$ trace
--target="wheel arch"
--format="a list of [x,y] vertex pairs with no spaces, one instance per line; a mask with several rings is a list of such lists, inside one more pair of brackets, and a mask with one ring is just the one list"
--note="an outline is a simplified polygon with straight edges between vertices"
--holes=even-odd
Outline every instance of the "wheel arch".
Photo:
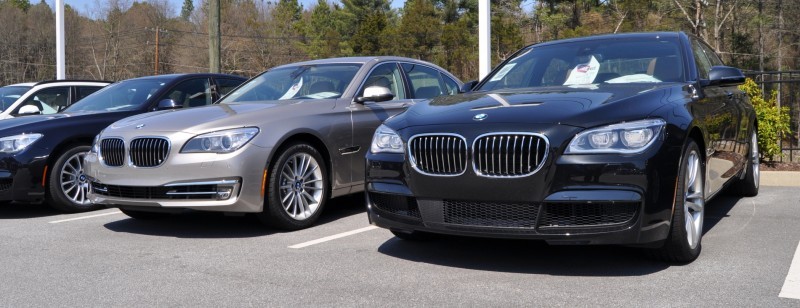
[[93,138],[87,137],[78,137],[63,141],[54,147],[46,161],[46,166],[47,170],[40,176],[44,176],[44,179],[40,178],[38,179],[41,183],[50,182],[48,178],[52,170],[53,165],[54,165],[62,153],[73,147],[85,145],[90,146],[92,145]]
[[[268,162],[266,166],[268,170],[272,168],[275,162],[275,158],[287,148],[291,143],[301,142],[308,143],[318,151],[322,156],[327,169],[326,176],[331,180],[333,170],[331,156],[326,145],[319,136],[309,132],[295,132],[294,134],[288,135],[278,143],[268,158]],[[332,189],[332,181],[328,180],[328,190]],[[266,182],[262,185],[269,185]],[[264,189],[268,189],[267,187],[263,187]]]

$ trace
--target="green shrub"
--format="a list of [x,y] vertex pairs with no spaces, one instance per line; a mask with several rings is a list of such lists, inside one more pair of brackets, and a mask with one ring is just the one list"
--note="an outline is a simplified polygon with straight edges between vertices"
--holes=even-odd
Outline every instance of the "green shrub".
[[783,155],[779,143],[779,138],[785,134],[790,134],[790,125],[789,108],[785,106],[779,109],[776,103],[777,99],[777,92],[773,91],[768,99],[765,98],[759,85],[755,83],[752,79],[747,78],[744,84],[738,87],[748,95],[756,113],[758,129],[758,145],[761,152],[761,159],[772,161],[775,157],[779,157]]

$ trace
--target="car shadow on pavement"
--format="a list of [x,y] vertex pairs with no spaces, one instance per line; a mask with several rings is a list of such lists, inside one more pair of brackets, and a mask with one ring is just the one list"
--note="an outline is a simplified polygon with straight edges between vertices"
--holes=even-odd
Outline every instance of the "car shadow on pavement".
[[56,210],[43,203],[25,203],[11,202],[11,203],[0,205],[0,220],[9,219],[24,219],[53,216],[65,214]]
[[416,262],[421,262],[451,267],[488,271],[569,276],[638,276],[647,275],[667,269],[670,265],[665,263],[647,259],[638,249],[618,246],[551,246],[542,241],[471,238],[450,236],[440,236],[427,242],[412,242],[399,239],[395,237],[385,242],[378,248],[378,252],[394,257]]
[[746,198],[723,193],[706,203],[703,225],[703,236],[707,233],[725,218],[730,216],[729,213],[739,201],[749,199]]
[[[243,238],[264,236],[287,231],[270,228],[260,223],[256,217],[251,215],[241,216],[226,216],[219,213],[197,212],[184,213],[186,214],[170,215],[162,218],[151,220],[142,220],[130,218],[122,214],[124,218],[104,225],[108,229],[112,231],[145,235],[184,238]],[[332,199],[328,203],[315,226],[331,223],[343,218],[359,214],[365,211],[363,195],[348,196]]]

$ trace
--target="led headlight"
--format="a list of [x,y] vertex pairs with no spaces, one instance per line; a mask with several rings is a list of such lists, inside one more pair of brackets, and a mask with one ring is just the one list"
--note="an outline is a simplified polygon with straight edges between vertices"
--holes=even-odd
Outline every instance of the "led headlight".
[[23,134],[11,136],[0,138],[0,153],[16,153],[22,151],[37,140],[41,138],[44,135],[36,133],[31,134]]
[[102,136],[103,131],[100,132],[100,133],[96,135],[93,141],[91,150],[90,151],[91,153],[98,154],[100,151],[100,143],[99,145],[100,138],[101,134]]
[[254,127],[247,127],[245,128],[240,128],[220,131],[208,133],[196,136],[190,139],[182,148],[181,153],[229,153],[237,150],[243,146],[253,138],[260,130]]
[[376,130],[374,134],[371,146],[371,153],[404,153],[403,142],[399,135],[395,131],[384,125],[380,125]]
[[630,154],[639,153],[643,151],[653,144],[659,134],[666,124],[665,120],[657,119],[649,119],[644,120],[615,124],[591,129],[578,133],[570,143],[564,154],[603,153],[617,153]]

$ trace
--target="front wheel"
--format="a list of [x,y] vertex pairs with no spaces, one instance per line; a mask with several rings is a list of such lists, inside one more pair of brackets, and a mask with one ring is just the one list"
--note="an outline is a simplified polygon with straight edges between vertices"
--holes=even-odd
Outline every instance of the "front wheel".
[[701,249],[705,203],[704,189],[705,185],[704,176],[704,165],[698,146],[694,141],[690,141],[686,147],[681,158],[680,171],[677,180],[677,186],[671,228],[670,232],[664,244],[661,248],[650,250],[652,257],[670,262],[688,263],[694,260],[699,256]]
[[74,213],[95,210],[103,207],[91,203],[88,197],[89,185],[88,179],[84,174],[84,157],[91,147],[84,145],[79,145],[68,149],[61,153],[49,173],[48,178],[46,198],[47,203],[52,207],[61,211]]
[[320,215],[329,195],[329,185],[327,175],[327,167],[320,153],[312,145],[305,143],[292,143],[279,156],[269,170],[269,179],[263,212],[258,215],[259,219],[267,225],[286,230],[297,230],[312,226]]

